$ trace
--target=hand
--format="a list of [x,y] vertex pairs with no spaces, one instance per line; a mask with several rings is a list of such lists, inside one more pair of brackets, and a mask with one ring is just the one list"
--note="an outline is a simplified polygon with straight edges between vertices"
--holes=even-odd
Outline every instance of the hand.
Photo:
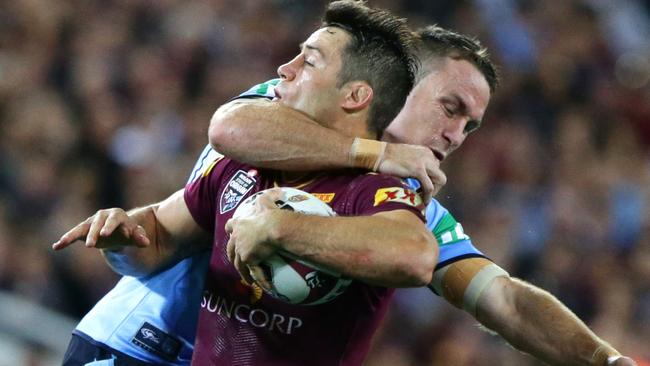
[[225,229],[230,235],[227,247],[228,258],[246,282],[250,284],[258,282],[261,286],[266,279],[258,265],[262,261],[274,253],[277,249],[270,239],[270,231],[273,227],[275,214],[281,211],[274,202],[282,197],[280,190],[271,190],[258,196],[254,204],[254,208],[249,216],[236,219],[230,219],[226,224]]
[[100,249],[118,249],[125,246],[130,246],[145,247],[149,245],[150,241],[143,227],[139,225],[123,210],[119,208],[112,208],[99,211],[67,232],[56,242],[51,246],[55,250],[60,250],[69,246],[73,243],[79,240],[85,240],[86,247],[94,247]]
[[420,181],[422,185],[422,197],[426,205],[431,199],[447,182],[447,178],[444,172],[440,168],[440,162],[435,156],[431,150],[422,146],[392,143],[388,143],[383,157],[378,167],[379,172],[404,178],[412,177]]

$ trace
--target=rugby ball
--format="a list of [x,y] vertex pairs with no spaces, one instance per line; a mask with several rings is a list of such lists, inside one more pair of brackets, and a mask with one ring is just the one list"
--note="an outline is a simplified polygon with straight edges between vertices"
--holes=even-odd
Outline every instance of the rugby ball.
[[[301,305],[317,305],[327,303],[342,294],[352,281],[336,272],[323,266],[304,260],[287,251],[280,251],[259,264],[271,287],[260,286],[265,292],[273,297],[292,304]],[[279,198],[273,202],[281,209],[288,209],[302,214],[324,216],[337,216],[331,207],[311,194],[295,188],[282,187],[272,189],[279,190]],[[242,218],[252,215],[255,211],[255,203],[258,197],[266,191],[261,191],[249,197],[241,203],[233,214],[233,218]]]

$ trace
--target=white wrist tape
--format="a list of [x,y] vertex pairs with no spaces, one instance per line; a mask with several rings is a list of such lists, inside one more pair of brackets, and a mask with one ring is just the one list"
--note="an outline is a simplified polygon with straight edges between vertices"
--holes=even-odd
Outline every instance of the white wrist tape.
[[387,143],[385,142],[359,138],[355,138],[349,152],[349,164],[351,167],[362,168],[374,171],[377,171],[385,153]]
[[617,351],[607,343],[603,343],[595,350],[592,356],[592,361],[597,365],[605,365],[610,366],[614,364],[618,359],[622,357],[618,351]]
[[611,356],[607,358],[607,365],[610,366],[611,366],[619,359],[623,357],[621,355],[617,355],[615,356]]

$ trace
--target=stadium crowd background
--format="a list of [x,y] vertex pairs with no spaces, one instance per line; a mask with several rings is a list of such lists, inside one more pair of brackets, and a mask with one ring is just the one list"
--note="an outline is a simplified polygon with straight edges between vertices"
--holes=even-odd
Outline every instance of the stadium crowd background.
[[[209,117],[218,106],[255,83],[274,77],[277,66],[293,57],[300,43],[316,26],[325,2],[290,0],[260,1],[225,0],[205,1],[160,0],[25,0],[0,2],[0,291],[78,319],[118,280],[96,251],[78,247],[55,254],[49,247],[64,231],[100,208],[115,206],[128,208],[159,200],[182,186],[206,139]],[[483,128],[443,165],[450,181],[437,198],[452,211],[479,248],[512,273],[552,292],[606,339],[645,366],[650,362],[650,1],[634,0],[532,1],[528,0],[418,1],[369,1],[408,18],[412,27],[435,23],[476,36],[488,47],[501,70],[503,84],[489,107]],[[400,291],[366,365],[536,365],[540,364],[503,345],[500,339],[478,330],[472,318],[422,289]],[[50,350],[20,334],[4,334],[26,348],[4,347],[15,354],[0,361],[35,365],[57,364]],[[15,316],[7,306],[0,313],[5,322]],[[64,344],[71,329],[59,329]]]

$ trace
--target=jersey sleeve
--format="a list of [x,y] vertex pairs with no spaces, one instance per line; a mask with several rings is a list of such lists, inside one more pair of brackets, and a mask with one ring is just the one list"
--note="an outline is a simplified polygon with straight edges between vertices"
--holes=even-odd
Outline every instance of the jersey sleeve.
[[226,165],[230,161],[219,154],[214,156],[210,160],[206,159],[201,163],[202,168],[193,173],[194,176],[185,187],[184,194],[184,198],[187,206],[192,216],[197,224],[209,232],[213,232],[215,229],[216,208],[218,204],[218,193],[222,176]]
[[274,93],[275,86],[279,83],[280,79],[272,79],[262,83],[258,84],[252,87],[246,91],[231,99],[231,100],[250,98],[262,98],[273,99],[275,96],[275,91]]
[[454,262],[467,258],[476,257],[485,257],[485,255],[474,246],[469,236],[465,234],[462,225],[452,216],[450,212],[434,199],[427,206],[425,215],[427,228],[433,233],[437,240],[439,247],[439,260],[435,270],[439,269]]
[[190,184],[200,176],[216,160],[223,158],[223,155],[215,150],[208,144],[202,151],[197,159],[188,179],[186,184]]
[[350,214],[365,216],[372,215],[381,212],[397,210],[405,210],[413,212],[418,218],[424,222],[423,209],[423,203],[420,195],[411,189],[404,183],[400,180],[391,176],[379,174],[369,173],[354,182],[353,193],[350,198],[349,204],[352,209]]

